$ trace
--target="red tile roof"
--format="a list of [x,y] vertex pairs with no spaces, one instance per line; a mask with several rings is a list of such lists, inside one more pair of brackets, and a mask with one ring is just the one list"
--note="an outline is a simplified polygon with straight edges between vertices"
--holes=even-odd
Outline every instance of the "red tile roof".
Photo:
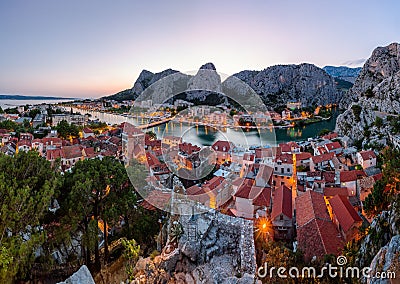
[[337,149],[342,148],[341,144],[338,142],[331,142],[333,143],[329,143],[325,144],[326,149],[329,151]]
[[299,249],[303,251],[305,260],[310,261],[315,255],[317,258],[321,258],[327,254],[338,254],[343,246],[343,240],[335,225],[331,221],[322,194],[312,191],[308,191],[297,197],[295,202],[296,206],[297,237]]
[[43,140],[42,141],[44,145],[60,145],[61,147],[62,141],[60,138],[55,137],[45,137],[41,139]]
[[219,185],[225,180],[225,178],[220,176],[216,176],[214,177],[210,180],[205,182],[204,187],[206,187],[210,190],[212,190],[214,189]]
[[122,141],[121,138],[114,136],[108,139],[108,141],[112,144],[117,145]]
[[146,152],[146,157],[149,168],[150,167],[157,165],[160,165],[161,163],[154,155],[149,152]]
[[347,197],[348,195],[348,191],[347,187],[328,187],[324,188],[324,196],[331,197],[336,195],[345,196]]
[[296,156],[296,160],[306,160],[311,158],[312,157],[311,153],[307,152],[303,152],[301,153],[297,153]]
[[375,181],[380,180],[383,178],[383,174],[382,173],[378,173],[380,174],[373,175],[373,177]]
[[338,255],[343,247],[344,243],[342,238],[335,226],[331,221],[322,220],[318,219],[313,219],[303,226],[297,229],[297,236],[298,246],[300,250],[304,253],[304,258],[307,262],[311,261],[314,256],[321,259],[327,254],[331,254]]
[[355,171],[344,171],[340,172],[340,182],[345,182],[356,181],[357,179],[357,172]]
[[90,134],[94,132],[90,129],[91,128],[86,127],[84,129],[83,127],[83,131],[82,129],[83,133]]
[[205,193],[205,191],[200,187],[196,185],[194,185],[186,189],[186,194],[189,195],[197,195]]
[[62,154],[61,153],[61,149],[50,149],[52,150],[47,150],[46,153],[46,159],[49,161],[54,160],[58,158],[61,158]]
[[280,161],[285,164],[293,164],[293,158],[292,154],[281,154],[281,155],[276,157],[276,161]]
[[292,218],[292,192],[289,188],[284,185],[283,185],[276,189],[274,193],[273,204],[271,215],[271,219],[274,219],[281,214],[283,214],[289,218]]
[[325,161],[330,161],[334,157],[334,153],[330,152],[332,153],[321,154],[323,155],[314,156],[313,155],[312,160],[314,163],[315,164],[321,163]]
[[127,133],[129,135],[138,135],[142,134],[144,137],[144,133],[143,131],[132,124],[127,122],[124,122],[122,127],[123,127],[123,132]]
[[330,220],[323,195],[314,191],[310,190],[303,194],[298,196],[295,201],[296,211],[296,218],[297,226],[299,227],[303,226],[309,222],[314,219],[326,220],[328,221]]
[[184,142],[179,144],[179,151],[180,151],[188,155],[191,155],[193,153],[198,152],[202,149],[200,147],[196,145],[191,145],[193,144]]
[[334,132],[330,133],[321,137],[324,139],[330,140],[338,137],[338,134]]
[[271,178],[274,170],[272,167],[265,165],[262,164],[259,168],[259,170],[257,174],[256,179],[261,178],[265,179],[268,183]]
[[256,158],[262,158],[269,157],[273,157],[274,153],[273,154],[273,149],[271,148],[256,148],[255,151]]
[[156,208],[166,208],[166,207],[169,203],[169,201],[171,197],[171,193],[169,192],[165,192],[158,190],[152,190],[141,204],[141,206],[147,209],[152,210],[156,210]]
[[253,185],[250,183],[245,182],[238,190],[235,194],[235,198],[236,197],[253,200],[254,199],[262,193],[263,189],[262,187],[258,187]]
[[93,147],[88,147],[90,148],[85,148],[83,149],[87,158],[93,158],[97,156],[97,154],[95,152]]
[[350,203],[346,196],[337,195],[335,196],[329,200],[330,206],[331,204],[333,214],[335,215],[340,225],[344,232],[346,232],[350,230],[355,223],[359,223],[363,221]]
[[291,152],[291,148],[288,144],[284,143],[280,143],[282,144],[279,144],[279,149],[280,147],[281,152]]
[[376,158],[376,156],[374,152],[375,151],[370,150],[368,151],[363,151],[359,152],[359,153],[364,161],[366,160],[370,160]]
[[250,153],[245,153],[243,156],[243,160],[248,161],[254,161],[255,155]]
[[239,186],[243,183],[245,179],[240,177],[237,177],[236,179],[232,181],[232,185],[235,186]]
[[229,152],[231,148],[231,143],[227,141],[218,140],[220,141],[216,141],[212,146],[212,148],[216,151],[225,152]]
[[61,149],[62,155],[63,158],[67,159],[71,159],[83,157],[82,149],[81,146],[77,145],[73,145],[71,146],[66,146]]
[[336,175],[334,171],[324,171],[323,173],[322,171],[322,176],[324,180],[328,183],[333,183],[337,182],[335,180]]
[[253,200],[253,205],[258,206],[264,206],[269,207],[271,204],[271,188],[266,187],[264,188],[263,188],[259,195],[254,199]]

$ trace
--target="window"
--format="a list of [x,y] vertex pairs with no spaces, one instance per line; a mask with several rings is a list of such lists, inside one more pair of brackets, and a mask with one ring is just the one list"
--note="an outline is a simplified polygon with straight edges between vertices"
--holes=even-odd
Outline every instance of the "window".
[[281,213],[280,218],[281,222],[283,219],[283,215]]
[[290,173],[290,168],[287,168],[287,172]]

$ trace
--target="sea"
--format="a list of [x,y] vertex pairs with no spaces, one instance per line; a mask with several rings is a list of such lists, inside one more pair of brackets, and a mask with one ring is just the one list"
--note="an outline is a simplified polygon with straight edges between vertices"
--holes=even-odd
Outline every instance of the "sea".
[[62,102],[69,102],[74,100],[72,98],[71,100],[65,99],[51,99],[41,100],[43,99],[35,100],[24,100],[0,99],[0,106],[2,109],[13,108],[18,106],[31,105],[44,104],[42,103],[49,104],[54,104]]

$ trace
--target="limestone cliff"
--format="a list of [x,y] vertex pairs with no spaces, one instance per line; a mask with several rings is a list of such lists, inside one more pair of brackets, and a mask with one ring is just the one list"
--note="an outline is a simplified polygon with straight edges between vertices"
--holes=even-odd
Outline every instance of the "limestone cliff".
[[[273,108],[281,106],[285,106],[288,101],[298,101],[302,102],[303,106],[320,105],[325,105],[334,103],[338,103],[341,99],[343,94],[336,87],[334,79],[324,71],[314,65],[305,63],[298,65],[278,65],[267,68],[261,71],[243,71],[233,75],[246,83],[255,90],[256,93],[260,95],[266,105]],[[223,84],[225,88],[231,88],[231,80],[228,78]]]
[[364,65],[362,70],[356,80],[354,85],[346,94],[341,101],[340,106],[346,108],[345,112],[338,117],[336,127],[337,131],[341,134],[349,136],[353,140],[364,138],[365,130],[372,131],[372,135],[386,134],[390,134],[390,128],[385,126],[380,129],[370,129],[373,125],[377,116],[382,117],[397,115],[400,113],[400,45],[395,42],[385,47],[379,47],[374,50],[371,56]]
[[[334,79],[323,70],[311,64],[302,64],[298,65],[280,65],[269,67],[261,71],[243,71],[233,75],[235,77],[241,80],[253,89],[260,96],[267,106],[272,108],[285,106],[288,101],[301,101],[304,106],[319,105],[324,105],[339,102],[343,94],[336,86]],[[122,100],[127,99],[136,99],[147,87],[152,86],[151,94],[157,93],[158,96],[165,96],[157,100],[162,101],[166,98],[165,93],[178,93],[182,91],[186,94],[178,98],[201,103],[209,103],[205,98],[211,94],[214,95],[215,104],[220,103],[225,101],[220,94],[233,89],[238,93],[242,94],[246,94],[246,90],[235,89],[239,80],[229,77],[223,83],[212,62],[202,65],[195,75],[187,75],[174,70],[169,69],[159,73],[154,74],[148,71],[143,70],[132,88],[105,98],[108,99]],[[170,82],[166,82],[167,86],[160,79],[164,78],[172,74]],[[239,88],[249,88],[243,84]]]

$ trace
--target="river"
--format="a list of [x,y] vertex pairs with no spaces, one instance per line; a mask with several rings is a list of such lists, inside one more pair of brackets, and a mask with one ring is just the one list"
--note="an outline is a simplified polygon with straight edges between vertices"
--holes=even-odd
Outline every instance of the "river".
[[[267,129],[262,133],[260,138],[259,132],[255,130],[249,131],[231,129],[229,128],[222,131],[209,127],[189,125],[171,121],[167,124],[160,125],[149,129],[157,134],[159,138],[170,135],[183,137],[183,141],[198,145],[208,146],[213,144],[216,140],[226,140],[231,141],[237,145],[249,146],[253,145],[278,144],[282,142],[305,140],[308,138],[317,136],[322,129],[326,129],[333,130],[335,127],[336,119],[339,114],[338,110],[333,110],[332,115],[330,119],[310,124],[302,127],[284,128],[276,128],[272,131]],[[137,125],[146,123],[146,120],[125,117],[120,115],[79,109],[73,107],[73,111],[91,115],[91,119],[96,119],[111,124],[119,124],[123,122],[128,122]]]

